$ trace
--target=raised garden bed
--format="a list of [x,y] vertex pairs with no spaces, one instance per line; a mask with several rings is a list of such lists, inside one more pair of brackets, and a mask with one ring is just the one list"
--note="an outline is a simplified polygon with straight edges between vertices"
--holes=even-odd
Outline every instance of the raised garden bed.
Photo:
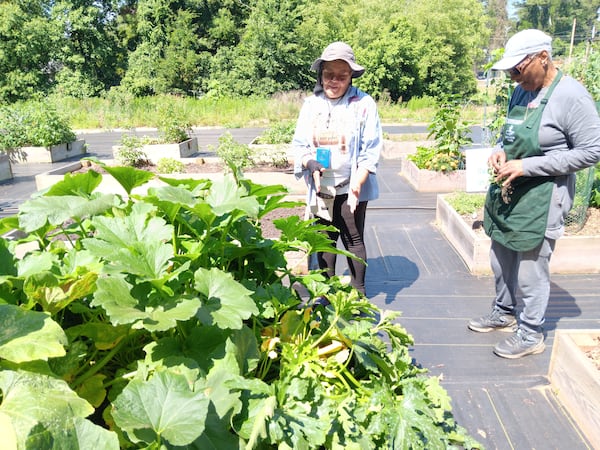
[[[466,222],[449,204],[444,198],[444,194],[439,194],[437,198],[436,213],[436,225],[465,262],[471,273],[478,275],[491,275],[489,255],[490,239],[481,231],[474,230],[472,224]],[[550,269],[551,273],[561,274],[574,273],[600,273],[600,235],[574,235],[572,236],[564,236],[557,241],[555,250],[551,258]]]
[[438,192],[442,193],[447,192],[464,191],[466,187],[466,170],[457,170],[449,172],[442,172],[423,169],[419,169],[411,160],[404,156],[402,158],[401,173],[411,186],[418,192]]
[[556,330],[550,364],[549,373],[550,382],[559,400],[563,404],[594,448],[600,448],[600,330],[560,330]]
[[[190,157],[198,152],[198,142],[196,137],[191,138],[179,143],[149,144],[143,145],[141,149],[147,157],[153,164],[157,164],[161,158],[181,159]],[[115,153],[120,149],[120,146],[113,146],[113,157],[115,157]]]
[[387,139],[383,139],[383,147],[381,157],[387,159],[399,159],[406,158],[407,155],[415,153],[418,147],[432,147],[436,142],[429,140],[409,140]]
[[26,162],[30,163],[51,162],[51,163],[61,161],[69,158],[87,153],[87,147],[84,140],[77,140],[69,143],[60,144],[48,147],[22,147],[21,149],[26,155]]
[[0,153],[0,181],[3,181],[8,180],[13,178],[12,168],[11,163],[7,155],[3,153]]

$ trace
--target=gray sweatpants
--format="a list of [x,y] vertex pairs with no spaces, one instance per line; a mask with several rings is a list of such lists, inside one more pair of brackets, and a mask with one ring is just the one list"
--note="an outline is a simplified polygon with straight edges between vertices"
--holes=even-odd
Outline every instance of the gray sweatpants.
[[495,279],[496,297],[494,301],[494,306],[504,312],[516,314],[517,298],[517,289],[520,290],[524,304],[523,309],[519,316],[519,326],[528,331],[537,332],[542,332],[542,327],[545,321],[545,315],[548,304],[550,291],[550,281],[549,264],[556,240],[545,238],[540,245],[532,250],[524,252],[518,252],[507,248],[492,240],[490,255],[491,266]]

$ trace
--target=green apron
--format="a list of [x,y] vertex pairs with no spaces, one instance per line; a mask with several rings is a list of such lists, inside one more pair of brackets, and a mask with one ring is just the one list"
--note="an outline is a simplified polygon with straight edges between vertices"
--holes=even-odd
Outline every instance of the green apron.
[[[519,177],[511,182],[511,189],[503,191],[502,187],[495,183],[491,183],[486,196],[484,220],[484,229],[491,239],[514,251],[528,251],[539,245],[543,240],[547,226],[548,212],[554,185],[554,177]],[[539,146],[539,129],[543,111],[555,87],[562,76],[560,70],[537,108],[529,108],[517,105],[510,110],[507,116],[507,122],[503,137],[503,145],[507,160],[544,155]]]

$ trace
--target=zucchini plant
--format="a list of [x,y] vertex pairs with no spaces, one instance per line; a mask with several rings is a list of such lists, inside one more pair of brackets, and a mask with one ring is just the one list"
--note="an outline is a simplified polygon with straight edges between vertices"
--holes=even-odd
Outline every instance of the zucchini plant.
[[[17,215],[0,220],[0,235],[18,238],[0,238],[0,428],[4,448],[185,449],[285,449],[476,448],[480,446],[453,419],[449,398],[436,377],[429,377],[408,355],[412,339],[397,321],[399,313],[380,310],[354,289],[317,271],[299,275],[286,266],[286,252],[336,251],[318,224],[294,216],[276,220],[282,236],[276,240],[263,238],[259,223],[272,209],[298,205],[285,200],[285,187],[254,184],[236,172],[218,181],[162,178],[164,185],[140,194],[134,190],[155,175],[132,167],[110,167],[97,162],[124,187],[127,196],[99,192],[100,172],[66,174],[63,180],[22,204]],[[322,296],[329,298],[328,307],[313,301]]]

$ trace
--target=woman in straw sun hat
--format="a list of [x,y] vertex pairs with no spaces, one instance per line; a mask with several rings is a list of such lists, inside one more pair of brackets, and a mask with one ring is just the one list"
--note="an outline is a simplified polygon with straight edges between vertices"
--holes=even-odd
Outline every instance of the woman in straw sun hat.
[[[317,74],[313,95],[306,98],[299,115],[293,140],[295,159],[295,173],[298,178],[304,177],[308,187],[307,204],[312,214],[322,224],[335,226],[336,231],[327,232],[334,243],[340,238],[346,250],[365,261],[367,256],[364,241],[364,231],[367,202],[378,197],[376,174],[382,143],[382,131],[375,101],[372,97],[352,85],[352,80],[361,76],[366,70],[356,62],[354,52],[348,44],[337,41],[327,46],[311,67]],[[366,267],[364,263],[348,258],[352,286],[364,294]],[[317,254],[318,264],[328,277],[335,275],[336,254],[323,252]]]

